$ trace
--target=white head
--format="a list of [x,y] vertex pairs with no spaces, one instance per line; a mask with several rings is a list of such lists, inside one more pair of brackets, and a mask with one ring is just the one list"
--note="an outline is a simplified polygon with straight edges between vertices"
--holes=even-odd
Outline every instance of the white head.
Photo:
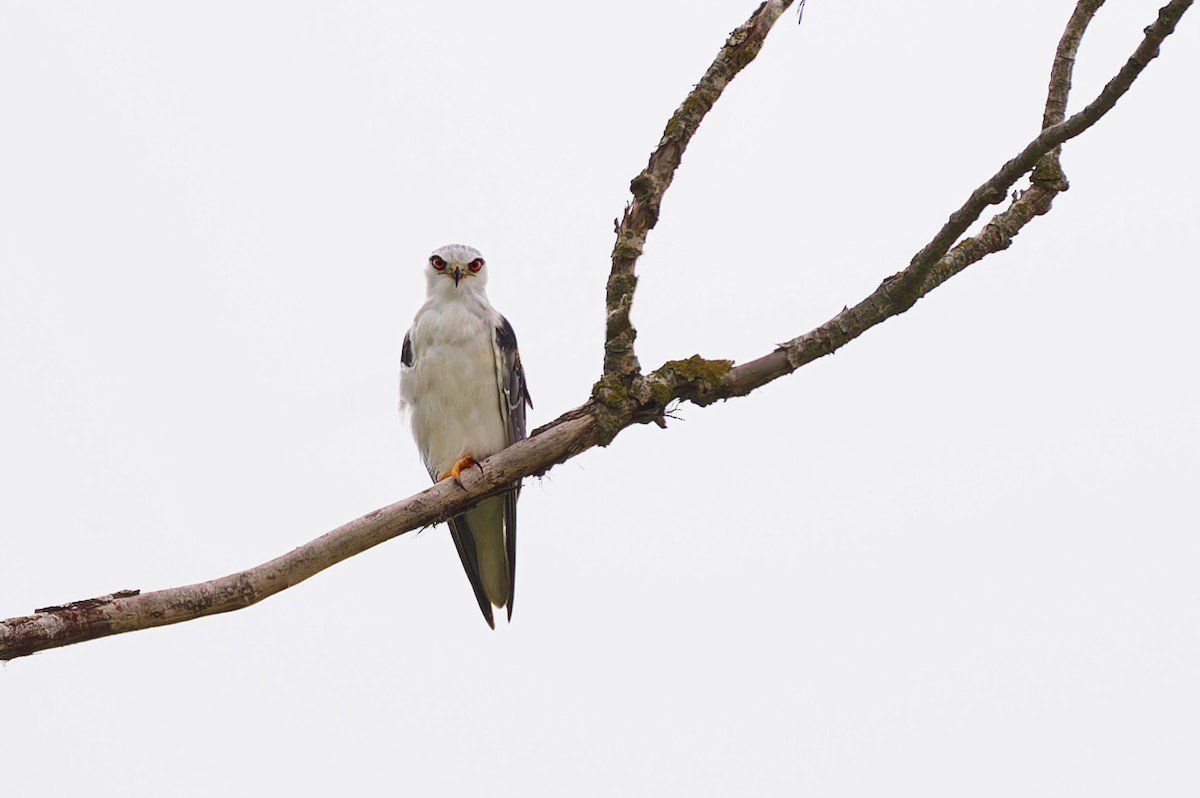
[[460,244],[449,244],[436,249],[428,259],[426,267],[427,292],[430,297],[436,295],[453,296],[462,291],[484,296],[487,279],[487,268],[480,252],[472,247]]

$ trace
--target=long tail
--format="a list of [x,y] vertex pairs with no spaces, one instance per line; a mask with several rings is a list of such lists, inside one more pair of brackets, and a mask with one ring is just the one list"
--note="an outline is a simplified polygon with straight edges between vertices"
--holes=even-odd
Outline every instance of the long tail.
[[515,567],[510,552],[515,553],[505,534],[508,496],[498,496],[487,499],[449,522],[451,534],[482,613],[489,626],[495,628],[492,607],[508,607],[508,617],[511,618],[511,599]]

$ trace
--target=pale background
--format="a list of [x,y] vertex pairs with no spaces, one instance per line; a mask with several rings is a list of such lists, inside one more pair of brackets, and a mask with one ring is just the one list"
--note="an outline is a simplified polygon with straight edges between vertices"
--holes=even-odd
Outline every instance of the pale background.
[[[1073,188],[1013,244],[842,351],[748,397],[705,409],[684,405],[668,431],[642,426],[527,485],[521,503],[519,583],[513,626],[488,632],[444,527],[398,538],[247,611],[47,652],[0,667],[0,791],[4,796],[401,795],[1183,796],[1200,792],[1200,436],[1196,358],[1199,12],[1193,10],[1127,98],[1063,157]],[[432,248],[456,240],[480,247],[492,266],[491,298],[518,330],[539,425],[583,401],[599,371],[611,225],[668,116],[754,2],[644,3],[0,2],[0,618],[124,588],[157,589],[209,579],[262,562],[357,516],[425,488],[427,477],[395,407],[400,340],[423,296],[422,264]],[[1053,50],[1071,1],[813,3],[798,27],[791,11],[695,137],[646,249],[634,314],[643,366],[695,353],[746,361],[823,321],[901,267],[975,187],[1036,134]],[[1075,110],[1124,62],[1162,1],[1127,0],[1104,7],[1079,52]]]

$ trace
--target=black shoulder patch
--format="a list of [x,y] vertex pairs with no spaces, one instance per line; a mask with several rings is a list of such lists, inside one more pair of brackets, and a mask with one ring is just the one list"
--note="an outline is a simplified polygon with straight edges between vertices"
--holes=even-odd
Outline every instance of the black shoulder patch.
[[501,350],[507,352],[512,352],[517,350],[517,341],[515,333],[512,326],[506,318],[501,315],[499,324],[496,329],[497,342]]
[[413,364],[413,352],[410,337],[411,331],[405,334],[402,347],[401,361],[404,366],[411,367]]

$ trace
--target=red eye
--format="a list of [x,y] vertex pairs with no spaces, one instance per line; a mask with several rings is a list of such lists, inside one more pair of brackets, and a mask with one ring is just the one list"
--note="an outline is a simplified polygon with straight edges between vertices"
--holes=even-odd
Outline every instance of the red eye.
[[431,265],[438,271],[444,271],[447,265],[446,261],[438,255],[432,255],[429,260]]
[[469,263],[468,266],[469,271],[473,273],[480,271],[484,264],[484,260],[480,258],[476,258]]

